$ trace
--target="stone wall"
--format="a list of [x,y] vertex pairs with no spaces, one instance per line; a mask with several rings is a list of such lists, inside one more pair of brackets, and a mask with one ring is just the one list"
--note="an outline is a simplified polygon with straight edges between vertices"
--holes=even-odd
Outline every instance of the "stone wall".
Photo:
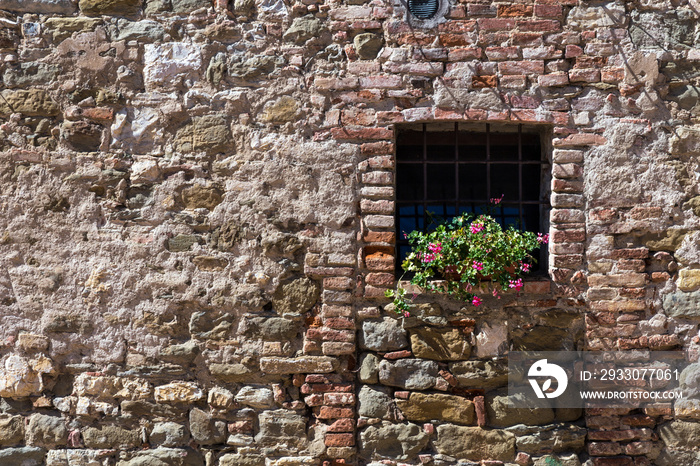
[[[698,188],[700,45],[698,0],[461,0],[442,4],[438,19],[417,22],[399,0],[361,0],[0,0],[0,465],[300,465],[377,464],[699,465],[700,402],[694,398],[637,409],[571,410],[553,404],[518,412],[505,410],[505,359],[508,349],[681,350],[698,360],[700,311],[700,192]],[[543,125],[551,168],[549,277],[526,282],[524,292],[488,297],[480,308],[421,293],[411,317],[398,320],[383,292],[394,285],[394,136],[404,123],[457,122]],[[691,369],[688,384],[698,383]]]

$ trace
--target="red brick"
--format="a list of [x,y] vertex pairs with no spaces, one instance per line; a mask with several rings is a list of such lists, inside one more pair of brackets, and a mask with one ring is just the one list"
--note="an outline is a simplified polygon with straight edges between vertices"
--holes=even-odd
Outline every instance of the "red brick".
[[113,120],[114,116],[114,109],[107,107],[97,107],[93,108],[88,108],[82,109],[82,116],[91,120],[104,121]]
[[511,41],[513,45],[527,46],[534,47],[543,45],[543,38],[542,34],[538,33],[515,32],[511,34]]
[[249,420],[240,421],[232,422],[228,424],[228,432],[233,434],[238,433],[248,433],[253,431],[254,429],[253,421]]
[[623,68],[603,68],[601,71],[601,81],[605,83],[613,84],[617,84],[621,83],[624,79],[624,75],[625,73]]
[[367,268],[374,271],[385,271],[390,272],[394,270],[394,262],[395,260],[393,255],[388,254],[381,252],[377,252],[367,256],[365,259],[365,263]]
[[359,84],[358,78],[353,77],[343,78],[334,78],[316,77],[314,81],[315,87],[319,90],[351,90],[357,88]]
[[469,16],[494,16],[497,14],[497,10],[494,5],[476,4],[467,4],[467,11]]
[[359,78],[360,87],[363,88],[394,89],[400,88],[402,85],[402,80],[400,76],[392,75],[387,76],[373,76],[363,77]]
[[573,163],[555,163],[552,167],[552,173],[555,178],[563,179],[578,178],[583,176],[583,168],[581,165]]
[[521,17],[532,16],[533,11],[533,7],[530,5],[508,4],[501,4],[497,6],[497,17]]
[[394,210],[394,201],[382,200],[376,200],[362,199],[360,203],[360,209],[363,214],[369,214],[373,213],[378,214],[393,214]]
[[500,87],[508,89],[524,89],[527,85],[527,77],[523,75],[505,75],[500,78]]
[[440,44],[445,47],[461,47],[471,45],[473,44],[473,41],[469,34],[446,33],[439,34]]
[[380,155],[393,154],[394,148],[394,144],[389,142],[381,141],[383,142],[375,142],[362,144],[360,147],[362,155]]
[[334,393],[330,392],[324,394],[324,404],[329,406],[350,405],[355,405],[355,395],[352,393]]
[[617,455],[621,453],[621,449],[620,444],[611,442],[592,442],[588,444],[588,453],[593,456],[613,456]]
[[392,129],[379,127],[374,128],[356,127],[343,127],[339,128],[332,128],[331,133],[332,137],[337,140],[378,139],[392,139],[394,134]]
[[482,88],[492,88],[497,86],[497,76],[472,76],[472,84],[473,88],[477,89]]
[[556,20],[529,20],[527,21],[517,21],[516,25],[518,29],[522,32],[555,32],[561,30],[561,23]]
[[572,134],[563,139],[554,140],[554,147],[573,147],[578,146],[601,145],[606,144],[607,139],[600,135],[589,133],[579,133],[575,134]]
[[377,287],[370,285],[366,285],[364,292],[364,297],[370,299],[381,299],[385,298],[385,292],[390,288],[381,287]]
[[614,259],[623,259],[621,258],[630,259],[646,259],[649,254],[649,250],[646,248],[629,248],[625,249],[617,249],[612,252],[611,257]]
[[479,47],[462,47],[458,48],[455,48],[448,50],[448,61],[464,61],[474,59],[480,59],[482,55],[482,49]]
[[525,75],[532,74],[544,74],[544,62],[541,60],[523,60],[521,61],[510,61],[500,62],[498,65],[499,72],[503,74],[514,74],[518,75],[525,74]]
[[551,241],[555,243],[572,242],[581,242],[585,241],[586,237],[585,230],[554,230],[551,235]]
[[518,59],[520,55],[520,47],[497,47],[493,46],[485,48],[485,53],[488,59],[496,61],[503,60],[514,59]]
[[333,318],[329,318],[324,320],[324,325],[330,328],[335,329],[355,329],[354,321],[350,319],[339,317],[335,317]]
[[369,273],[366,277],[366,283],[377,286],[381,286],[390,287],[394,285],[395,279],[394,275],[389,273]]
[[480,121],[481,120],[485,120],[489,117],[487,111],[478,109],[471,109],[465,111],[465,119],[470,120]]
[[574,69],[595,69],[602,68],[605,64],[605,58],[601,57],[594,57],[584,55],[576,57]]
[[646,282],[646,275],[638,273],[623,273],[623,274],[595,275],[590,275],[588,278],[588,284],[592,287],[604,287],[608,286],[617,287],[631,287],[644,286]]
[[342,290],[351,289],[353,285],[353,280],[349,277],[329,277],[323,279],[323,286],[325,289]]
[[583,193],[583,181],[577,181],[567,180],[554,179],[552,182],[552,191],[559,193]]
[[515,28],[515,20],[511,19],[501,18],[481,18],[477,20],[480,30],[485,31],[495,31],[504,30],[509,31]]
[[567,73],[563,72],[554,73],[540,76],[538,76],[538,82],[540,86],[546,87],[550,87],[565,86],[569,84],[569,77]]
[[322,419],[331,419],[350,418],[354,417],[354,410],[351,408],[340,408],[324,406],[321,406],[318,411],[317,418]]
[[438,108],[434,108],[434,116],[436,120],[460,120],[464,119],[463,113],[455,110],[444,109]]
[[308,339],[327,341],[353,342],[355,339],[354,331],[337,330],[326,328],[320,328],[316,327],[307,329],[305,336]]
[[477,424],[479,427],[483,427],[486,425],[487,421],[484,396],[475,396],[473,400],[475,408],[477,420]]
[[350,433],[327,433],[325,437],[325,445],[331,447],[349,447],[354,446],[355,443],[354,434]]
[[461,33],[475,32],[477,22],[473,20],[468,20],[464,21],[450,21],[442,23],[438,26],[438,32]]
[[338,419],[331,424],[328,428],[327,432],[354,432],[354,419]]
[[574,69],[569,71],[569,78],[570,82],[585,82],[590,83],[599,82],[601,78],[601,74],[600,70],[596,69]]
[[565,53],[565,58],[574,58],[583,55],[583,50],[580,46],[571,44],[570,44],[566,46]]
[[397,351],[386,353],[383,356],[385,359],[392,360],[400,359],[413,356],[410,350],[399,350],[401,351]]
[[538,17],[553,18],[559,17],[563,14],[563,10],[561,5],[552,5],[536,4],[534,7],[534,15]]

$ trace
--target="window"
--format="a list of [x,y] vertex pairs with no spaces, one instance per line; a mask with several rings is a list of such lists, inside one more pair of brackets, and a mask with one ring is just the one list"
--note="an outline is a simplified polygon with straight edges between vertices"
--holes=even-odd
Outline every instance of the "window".
[[437,13],[439,4],[439,0],[408,0],[408,8],[411,14],[417,18],[423,20],[432,18]]
[[[397,159],[396,224],[398,232],[397,249],[397,273],[401,273],[400,264],[411,249],[403,234],[415,230],[427,230],[439,219],[450,219],[462,213],[482,213],[491,199],[503,197],[503,201],[492,209],[494,217],[504,226],[511,225],[533,232],[547,231],[547,215],[549,204],[549,163],[541,141],[544,129],[525,128],[521,125],[500,126],[457,123],[411,126],[397,129]],[[536,270],[546,270],[546,247],[541,249]]]

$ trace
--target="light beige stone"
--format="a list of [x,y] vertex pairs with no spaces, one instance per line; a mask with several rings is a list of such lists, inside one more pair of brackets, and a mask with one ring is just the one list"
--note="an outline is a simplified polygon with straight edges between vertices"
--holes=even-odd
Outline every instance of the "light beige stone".
[[187,403],[196,402],[202,400],[205,395],[201,388],[192,382],[173,382],[168,384],[156,387],[154,393],[155,401],[160,402]]

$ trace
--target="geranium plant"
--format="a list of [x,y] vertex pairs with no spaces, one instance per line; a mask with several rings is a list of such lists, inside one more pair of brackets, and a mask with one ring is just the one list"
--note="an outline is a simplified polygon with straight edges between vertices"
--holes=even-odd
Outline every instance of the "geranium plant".
[[[428,291],[448,294],[476,306],[481,305],[482,299],[474,293],[481,289],[482,282],[487,281],[491,282],[493,296],[500,297],[499,292],[511,289],[518,291],[523,287],[523,275],[529,271],[535,259],[530,253],[548,241],[548,235],[518,230],[512,226],[504,228],[489,214],[463,214],[447,222],[443,222],[430,232],[414,231],[406,235],[412,248],[402,265],[405,272],[413,273],[410,283]],[[412,298],[408,298],[407,291],[399,282],[396,289],[387,291],[385,296],[393,298],[397,313],[408,316]],[[497,205],[501,199],[491,200]]]

